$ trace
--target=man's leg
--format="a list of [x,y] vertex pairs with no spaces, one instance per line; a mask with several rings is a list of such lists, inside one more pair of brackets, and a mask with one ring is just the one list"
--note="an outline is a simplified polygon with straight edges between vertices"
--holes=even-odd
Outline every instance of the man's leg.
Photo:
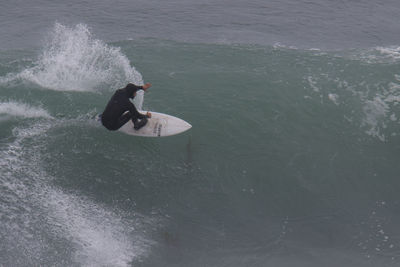
[[147,121],[147,117],[145,117],[142,119],[132,118],[132,120],[134,124],[134,129],[137,130],[138,130],[147,124],[148,120]]

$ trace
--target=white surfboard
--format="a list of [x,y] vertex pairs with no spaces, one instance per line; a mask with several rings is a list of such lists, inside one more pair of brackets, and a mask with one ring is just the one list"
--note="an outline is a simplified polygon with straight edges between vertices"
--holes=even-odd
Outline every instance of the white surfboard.
[[[130,120],[118,130],[129,135],[151,137],[161,137],[175,135],[184,132],[188,130],[192,127],[189,123],[179,118],[166,114],[151,111],[152,117],[148,119],[147,124],[140,129],[135,131],[132,121]],[[143,114],[146,114],[146,111],[138,111]]]

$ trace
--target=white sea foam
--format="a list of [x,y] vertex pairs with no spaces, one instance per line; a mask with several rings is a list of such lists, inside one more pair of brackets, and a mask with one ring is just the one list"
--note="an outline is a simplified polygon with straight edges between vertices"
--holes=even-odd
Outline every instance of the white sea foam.
[[[135,232],[135,227],[140,227],[139,223],[129,222],[129,225],[119,216],[113,212],[87,199],[62,192],[53,188],[46,194],[46,198],[42,198],[46,207],[49,212],[49,219],[51,224],[60,235],[72,241],[75,246],[75,261],[85,266],[127,266],[135,257],[144,256],[150,243],[144,238],[141,233]],[[134,234],[134,241],[132,238]]]
[[364,109],[363,109],[365,116],[363,120],[363,125],[368,127],[367,133],[372,136],[378,137],[381,141],[385,141],[388,137],[384,133],[385,130],[390,124],[397,123],[396,113],[398,109],[398,105],[400,102],[400,85],[396,83],[392,82],[387,85],[379,90],[372,99],[365,100]]
[[310,76],[309,77],[308,75],[307,80],[310,86],[314,91],[315,92],[319,92],[320,90],[317,85],[317,82],[314,77]]
[[46,118],[52,118],[52,116],[45,110],[39,107],[34,107],[30,105],[27,104],[14,101],[11,101],[7,102],[0,102],[0,116],[5,114],[6,115],[22,117],[29,118],[37,118],[41,117]]
[[329,93],[328,96],[328,97],[334,104],[339,105],[339,100],[338,102],[339,96],[336,94]]
[[357,60],[361,60],[371,64],[378,63],[388,63],[390,64],[399,62],[400,58],[400,47],[398,46],[390,46],[386,47],[376,47],[369,49],[368,49],[361,51],[351,52],[350,58],[353,58]]
[[[20,265],[37,265],[55,263],[46,259],[48,255],[56,255],[55,260],[63,259],[64,252],[59,251],[53,247],[53,240],[64,240],[71,249],[66,254],[73,257],[66,260],[84,266],[129,266],[131,262],[139,257],[146,256],[152,243],[144,234],[143,225],[149,222],[145,217],[136,213],[128,216],[132,219],[123,218],[115,212],[83,196],[65,192],[61,189],[54,187],[49,181],[54,179],[41,167],[42,160],[37,148],[45,144],[41,139],[58,121],[48,120],[25,127],[16,128],[13,132],[15,140],[0,149],[0,182],[1,186],[0,207],[0,214],[3,223],[0,227],[0,236],[6,240],[10,254],[9,259],[4,259],[6,263],[16,263],[17,257]],[[46,233],[46,237],[41,236],[42,231]],[[27,252],[21,256],[21,249]]]
[[381,131],[382,128],[386,128],[385,120],[386,116],[389,111],[389,107],[387,103],[379,97],[376,97],[372,100],[367,100],[364,106],[364,112],[365,116],[363,120],[363,125],[368,127],[367,134],[374,136],[378,138],[382,141],[385,141],[385,135]]
[[351,114],[343,116],[349,121],[357,124],[362,128],[365,133],[382,141],[387,141],[388,136],[395,136],[397,133],[389,131],[396,131],[394,127],[398,124],[397,114],[400,107],[400,79],[400,75],[394,75],[394,81],[386,84],[378,82],[370,84],[363,81],[358,83],[351,83],[336,77],[333,78],[325,75],[321,75],[322,78],[310,76],[303,77],[308,83],[310,91],[312,90],[315,96],[321,97],[321,92],[325,95],[323,88],[320,83],[328,81],[333,84],[333,92],[326,92],[327,98],[332,101],[335,105],[339,106],[348,104],[348,100],[356,98],[359,104],[361,118],[352,118]]
[[[32,230],[37,221],[38,216],[37,211],[34,207],[36,203],[32,198],[36,195],[33,188],[41,178],[34,172],[32,166],[36,165],[36,158],[37,154],[25,148],[24,141],[38,135],[44,134],[50,127],[50,121],[46,121],[26,128],[16,128],[13,132],[15,139],[13,142],[6,145],[0,150],[0,183],[1,187],[0,202],[0,216],[2,220],[0,227],[0,235],[4,239],[9,248],[10,264],[25,265],[31,265],[36,259],[40,258],[40,254],[45,249],[41,247],[40,241],[32,242],[33,237]],[[19,251],[23,248],[26,252],[22,257],[19,252],[12,250],[19,247]],[[25,160],[28,153],[29,161]],[[4,259],[6,263],[8,259]]]
[[396,61],[400,59],[400,47],[394,46],[390,47],[377,47],[376,49],[380,54],[383,58],[395,60]]

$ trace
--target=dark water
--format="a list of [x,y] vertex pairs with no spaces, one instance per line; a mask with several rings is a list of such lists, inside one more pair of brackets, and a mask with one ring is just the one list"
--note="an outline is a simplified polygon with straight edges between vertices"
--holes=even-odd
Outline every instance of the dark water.
[[[0,266],[325,266],[398,266],[400,262],[399,201],[399,149],[400,55],[398,28],[398,2],[344,1],[340,2],[286,1],[254,2],[232,1],[197,2],[181,1],[117,1],[77,2],[37,1],[29,3],[19,2],[0,3],[0,208]],[[93,119],[104,107],[113,91],[128,82],[154,84],[145,97],[136,98],[136,106],[177,116],[191,123],[193,128],[182,135],[157,139],[133,137],[104,130]]]
[[81,23],[87,24],[100,40],[115,41],[148,37],[188,42],[217,43],[273,44],[277,43],[304,48],[325,48],[334,49],[398,45],[400,40],[399,34],[400,26],[400,2],[393,0],[378,1],[362,0],[320,1],[306,0],[270,0],[266,1],[256,0],[251,1],[235,0],[206,0],[202,1],[174,0],[163,1],[147,0],[118,0],[110,2],[106,0],[86,1],[36,0],[28,2],[21,0],[3,0],[0,4],[0,19],[2,23],[0,30],[1,39],[0,48],[9,48],[41,47],[44,37],[53,26],[55,21],[71,26]]

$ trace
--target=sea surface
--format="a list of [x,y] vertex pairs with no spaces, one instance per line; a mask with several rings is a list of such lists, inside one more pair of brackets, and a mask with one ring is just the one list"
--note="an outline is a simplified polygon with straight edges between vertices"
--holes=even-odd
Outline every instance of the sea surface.
[[[1,0],[0,5],[0,266],[80,266],[195,267],[199,266],[322,267],[400,267],[400,1],[345,0],[339,1],[319,0],[253,0],[165,0],[93,0],[89,1]],[[188,121],[194,127],[184,134],[163,138],[143,138],[108,131],[93,119],[102,111],[115,90],[125,86],[129,81],[138,84],[149,82],[154,86],[134,99],[138,108],[170,114]]]

